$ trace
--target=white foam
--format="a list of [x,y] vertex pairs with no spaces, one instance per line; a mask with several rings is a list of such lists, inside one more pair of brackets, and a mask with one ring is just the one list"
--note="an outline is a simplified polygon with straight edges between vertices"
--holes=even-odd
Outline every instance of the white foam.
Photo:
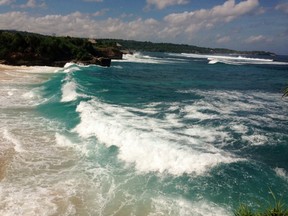
[[199,201],[189,202],[183,199],[178,198],[178,199],[166,197],[158,197],[152,199],[152,209],[153,213],[150,213],[149,216],[167,215],[171,215],[192,216],[190,215],[197,216],[228,216],[232,215],[232,213],[224,207],[219,206],[211,202],[204,200]]
[[[74,172],[74,179],[71,175],[67,180],[65,178],[59,178],[59,174],[55,175],[54,176],[52,171],[52,178],[50,175],[43,179],[39,176],[37,176],[37,180],[42,180],[43,186],[35,182],[31,182],[27,185],[23,182],[11,180],[11,183],[7,181],[1,182],[0,189],[0,215],[6,216],[15,215],[35,216],[42,215],[78,215],[79,211],[84,211],[80,208],[85,206],[88,203],[92,203],[89,209],[84,210],[85,213],[93,215],[94,205],[93,200],[89,200],[83,192],[84,191],[88,194],[87,188],[89,188],[88,182],[93,183],[87,179],[84,180],[75,178],[76,174]],[[87,198],[87,203],[83,203],[83,197]],[[26,177],[31,180],[31,177]]]
[[19,153],[24,152],[25,152],[19,139],[18,139],[11,133],[6,129],[4,129],[3,134],[4,139],[5,139],[13,144],[14,146],[15,151]]
[[[212,138],[219,137],[220,140],[224,140],[221,146],[224,146],[235,141],[240,141],[232,134],[240,135],[242,143],[248,146],[263,145],[268,145],[276,142],[277,137],[282,136],[281,133],[270,132],[268,131],[263,132],[260,128],[264,126],[270,128],[284,128],[287,117],[283,111],[286,105],[281,99],[281,95],[273,93],[248,91],[243,92],[239,91],[210,91],[188,90],[183,91],[179,91],[179,93],[202,95],[202,98],[190,104],[189,103],[181,106],[181,113],[183,120],[192,120],[197,123],[207,120],[218,121],[225,120],[225,124],[222,127],[218,126],[213,129],[205,128],[203,134],[205,134],[205,131],[209,131]],[[191,133],[192,137],[198,137],[202,139],[199,135]],[[207,133],[204,138],[207,142],[209,141]],[[216,138],[215,142],[220,144]]]
[[73,101],[77,99],[78,95],[76,91],[77,87],[76,83],[74,81],[70,81],[63,84],[61,91],[62,89],[62,95],[61,102],[68,102]]
[[68,102],[76,100],[78,96],[80,96],[77,92],[77,86],[76,82],[73,78],[73,73],[77,71],[80,71],[80,65],[78,65],[74,63],[66,63],[64,67],[64,68],[63,72],[66,73],[64,80],[62,80],[63,83],[61,88],[62,94],[61,102]]
[[40,215],[48,215],[57,213],[57,207],[50,198],[54,198],[49,195],[49,190],[43,188],[37,187],[25,188],[21,188],[6,186],[6,188],[1,188],[0,186],[1,191],[0,195],[1,199],[0,206],[0,214],[4,216],[13,215],[29,215],[33,216]]
[[[212,143],[210,144],[217,142],[221,142],[229,140],[229,135],[227,132],[221,131],[221,128],[218,129],[207,127],[193,126],[193,127],[186,129],[183,130],[183,133],[187,134],[188,136],[197,138],[198,142],[200,141],[202,145],[198,147],[207,148],[207,144]],[[209,147],[210,152],[212,149],[213,151],[214,152],[219,152],[220,154],[220,151],[211,145]]]
[[0,102],[1,100],[0,107],[3,108],[16,108],[18,107],[25,108],[23,107],[30,108],[37,106],[47,100],[46,98],[42,97],[41,90],[41,88],[33,88],[32,90],[30,86],[23,86],[19,85],[17,86],[9,84],[10,85],[1,85],[1,82],[0,85]]
[[83,156],[88,156],[90,152],[91,149],[89,149],[88,145],[89,144],[84,142],[80,144],[75,142],[74,142],[66,136],[62,134],[58,133],[56,133],[55,136],[56,146],[59,147],[66,149],[72,149],[79,154],[79,153]]
[[273,59],[267,59],[255,58],[251,58],[239,56],[235,57],[237,56],[226,56],[212,55],[214,56],[210,55],[210,57],[208,54],[208,60],[210,60],[211,58],[211,60],[215,59],[217,60],[221,59],[226,60],[235,60],[240,62],[244,61],[259,62],[273,62]]
[[[175,134],[166,127],[170,122],[138,116],[123,108],[106,104],[97,101],[81,102],[76,111],[80,113],[81,121],[74,130],[82,137],[87,138],[91,136],[95,136],[101,142],[108,146],[114,145],[119,148],[118,158],[129,164],[133,164],[138,171],[143,172],[148,172],[169,173],[175,175],[181,175],[185,173],[189,173],[199,175],[203,174],[220,163],[231,163],[238,160],[231,155],[221,150],[217,149],[208,143],[205,143],[205,148],[202,146],[204,141],[200,142],[206,134],[202,135],[201,139],[197,138],[193,139],[187,139],[187,135]],[[208,138],[203,140],[206,142],[211,141],[210,130],[206,131]],[[193,134],[199,135],[201,128]],[[190,131],[186,130],[191,135],[193,128]],[[181,142],[187,143],[181,146]]]
[[165,64],[171,62],[171,59],[164,58],[160,58],[154,57],[147,55],[143,55],[143,54],[139,52],[136,52],[132,54],[124,54],[122,60],[112,60],[115,62],[126,62],[141,63],[158,64]]
[[64,67],[64,68],[68,68],[72,66],[75,66],[76,64],[72,62],[69,62],[65,64]]
[[247,141],[253,146],[263,145],[267,143],[268,141],[268,137],[264,135],[258,134],[255,134],[251,135],[243,135],[242,138],[244,141]]
[[215,64],[219,62],[227,64],[239,65],[246,64],[263,64],[282,65],[288,65],[288,62],[282,62],[274,61],[273,59],[257,58],[246,57],[240,56],[212,55],[199,54],[185,53],[180,54],[184,57],[193,58],[207,59],[208,60],[208,64]]
[[274,170],[278,176],[282,178],[287,181],[288,181],[288,173],[285,169],[277,167],[274,169]]
[[62,147],[72,147],[74,146],[72,142],[66,137],[65,136],[58,133],[55,134],[56,145]]
[[219,62],[218,61],[217,59],[207,59],[210,61],[207,63],[211,64],[215,64]]
[[81,70],[80,69],[79,67],[72,65],[74,66],[66,67],[65,70],[62,72],[67,73],[71,73],[77,71]]
[[13,66],[0,64],[0,70],[7,71],[29,73],[53,73],[61,68],[57,67],[41,66]]
[[181,110],[186,113],[185,117],[188,119],[194,119],[203,120],[219,118],[219,116],[213,114],[209,114],[203,113],[202,109],[206,107],[204,106],[209,104],[197,103],[193,105],[187,105]]
[[232,129],[236,132],[242,134],[246,134],[248,131],[248,127],[245,125],[237,123],[231,125],[231,129]]

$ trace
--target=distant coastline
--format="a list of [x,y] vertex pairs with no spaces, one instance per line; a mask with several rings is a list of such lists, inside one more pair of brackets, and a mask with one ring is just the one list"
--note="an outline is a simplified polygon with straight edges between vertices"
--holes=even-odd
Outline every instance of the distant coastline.
[[7,30],[0,30],[0,63],[5,64],[18,66],[22,65],[31,66],[50,66],[63,67],[67,62],[71,62],[87,64],[93,64],[110,67],[111,63],[111,59],[122,59],[124,53],[132,53],[135,51],[160,52],[183,53],[208,54],[235,54],[258,55],[272,56],[274,53],[263,51],[240,51],[218,48],[208,48],[182,44],[162,43],[157,43],[136,41],[132,40],[112,39],[75,38],[70,36],[62,37],[50,36],[27,32]]
[[250,55],[256,55],[271,56],[275,56],[276,54],[271,52],[263,51],[241,51],[229,49],[219,48],[215,48],[201,47],[190,45],[184,44],[162,43],[155,43],[147,41],[143,42],[143,41],[128,40],[116,39],[100,39],[96,40],[102,43],[114,43],[121,44],[126,50],[150,52],[157,52],[180,53],[203,54],[227,54]]

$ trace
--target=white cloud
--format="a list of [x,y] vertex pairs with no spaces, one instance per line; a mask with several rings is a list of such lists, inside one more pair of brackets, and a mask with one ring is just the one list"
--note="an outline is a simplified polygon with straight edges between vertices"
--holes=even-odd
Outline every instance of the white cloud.
[[[150,40],[163,39],[171,41],[178,37],[188,40],[193,39],[197,33],[203,29],[207,29],[215,27],[220,23],[225,23],[244,15],[254,10],[259,5],[258,0],[247,0],[236,4],[234,0],[227,0],[223,5],[216,6],[211,9],[204,9],[195,11],[179,13],[174,13],[167,16],[161,21],[153,19],[138,19],[130,21],[125,21],[119,18],[110,18],[106,20],[96,21],[95,17],[100,16],[106,13],[107,9],[102,10],[90,15],[77,12],[66,15],[30,16],[26,13],[12,12],[0,15],[1,24],[0,28],[7,29],[16,29],[37,32],[47,34],[55,33],[58,35],[65,35],[89,37],[91,36],[100,37],[123,38],[127,39]],[[28,0],[25,6],[34,7],[41,5],[35,0]],[[181,1],[176,1],[165,1],[165,4],[176,2],[181,3]]]
[[222,44],[225,43],[223,44],[230,42],[231,40],[230,36],[224,36],[222,37],[218,37],[216,42],[221,44],[222,42]]
[[110,10],[106,8],[104,9],[103,9],[92,14],[92,15],[96,17],[105,15],[105,14]]
[[256,15],[260,15],[265,13],[267,9],[263,7],[259,7],[261,8],[258,8],[255,12]]
[[103,2],[103,0],[82,0],[85,2]]
[[54,33],[57,35],[66,35],[79,37],[114,38],[134,39],[141,40],[147,40],[147,38],[158,37],[159,30],[161,27],[160,23],[156,20],[151,18],[149,19],[142,19],[140,18],[129,22],[125,22],[116,18],[109,18],[106,20],[97,21],[93,19],[93,15],[89,15],[78,12],[76,12],[66,15],[59,15],[33,16],[29,16],[28,13],[22,12],[8,12],[10,13],[0,14],[0,29],[15,29],[24,31],[28,31],[51,35]]
[[18,5],[13,5],[14,8],[32,8],[41,7],[45,7],[46,5],[45,1],[43,0],[42,0],[39,2],[38,2],[35,0],[26,0],[28,1],[24,4]]
[[254,36],[251,36],[244,41],[248,44],[260,43],[267,42],[271,42],[271,39],[268,38],[262,35],[258,35]]
[[163,18],[167,23],[168,26],[166,32],[169,33],[169,28],[173,29],[173,32],[180,32],[189,35],[188,37],[194,37],[191,35],[202,29],[209,29],[214,27],[220,24],[231,22],[233,20],[250,13],[257,9],[259,2],[258,0],[249,0],[243,1],[237,4],[236,5],[235,0],[227,0],[224,4],[216,6],[211,9],[204,9],[193,11],[188,12],[188,11],[181,13],[173,13]]
[[154,6],[152,5],[156,6],[159,10],[160,8],[160,10],[165,8],[169,6],[176,5],[183,5],[188,3],[190,1],[186,0],[146,0],[147,4],[147,7]]
[[[118,38],[138,40],[167,41],[172,42],[189,43],[195,39],[199,40],[203,43],[207,40],[200,36],[211,28],[215,29],[220,24],[224,24],[251,12],[256,11],[258,4],[258,0],[248,0],[236,4],[234,0],[228,0],[222,5],[217,6],[210,9],[204,9],[195,11],[171,14],[163,18],[163,20],[158,20],[151,18],[146,19],[140,18],[133,20],[125,18],[111,18],[98,20],[95,17],[105,14],[108,10],[104,9],[93,14],[77,12],[65,15],[44,15],[46,16],[36,15],[32,16],[24,12],[11,12],[0,14],[0,29],[14,29],[35,32],[49,35],[53,34],[65,36],[66,35],[80,37],[111,38]],[[225,36],[217,35],[205,42],[210,44],[209,45],[217,43],[228,43],[232,41],[229,36]],[[270,41],[262,35],[252,36],[244,41],[247,44],[259,41]],[[32,0],[30,6],[35,5]]]
[[288,14],[288,3],[284,3],[276,5],[275,9],[283,12],[287,14]]
[[254,10],[259,4],[258,0],[251,0],[243,1],[237,4],[236,5],[235,0],[228,0],[222,5],[216,6],[210,10],[204,9],[199,10],[195,11],[179,13],[174,13],[169,15],[165,17],[165,20],[171,23],[176,23],[181,24],[179,23],[187,24],[187,23],[192,21],[197,22],[202,21],[210,23],[223,22],[223,21],[228,22],[232,21],[233,20]]
[[13,2],[15,1],[13,0],[0,0],[0,6],[3,5],[8,5],[12,3]]

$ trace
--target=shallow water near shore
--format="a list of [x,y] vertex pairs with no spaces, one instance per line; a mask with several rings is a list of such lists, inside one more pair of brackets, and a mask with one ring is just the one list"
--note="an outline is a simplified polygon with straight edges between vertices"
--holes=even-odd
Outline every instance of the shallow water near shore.
[[62,68],[32,67],[0,67],[0,117],[0,215],[222,215],[233,215],[233,211],[242,202],[252,206],[261,203],[262,207],[268,206],[271,199],[270,189],[287,203],[288,179],[288,135],[287,131],[288,119],[288,100],[282,97],[282,90],[287,85],[288,75],[288,59],[272,60],[261,57],[216,57],[186,54],[152,53],[138,54],[126,55],[122,61],[113,61],[110,68],[69,64]]

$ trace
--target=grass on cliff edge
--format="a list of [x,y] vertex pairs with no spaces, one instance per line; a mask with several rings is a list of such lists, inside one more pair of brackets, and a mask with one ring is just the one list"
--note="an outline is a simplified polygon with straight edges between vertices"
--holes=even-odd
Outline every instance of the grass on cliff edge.
[[288,87],[285,88],[285,89],[282,97],[288,97]]
[[288,206],[282,200],[282,199],[277,198],[274,193],[270,190],[270,193],[273,198],[273,202],[270,205],[270,207],[262,211],[262,212],[253,210],[248,206],[244,204],[241,204],[237,210],[234,213],[235,216],[288,216]]

